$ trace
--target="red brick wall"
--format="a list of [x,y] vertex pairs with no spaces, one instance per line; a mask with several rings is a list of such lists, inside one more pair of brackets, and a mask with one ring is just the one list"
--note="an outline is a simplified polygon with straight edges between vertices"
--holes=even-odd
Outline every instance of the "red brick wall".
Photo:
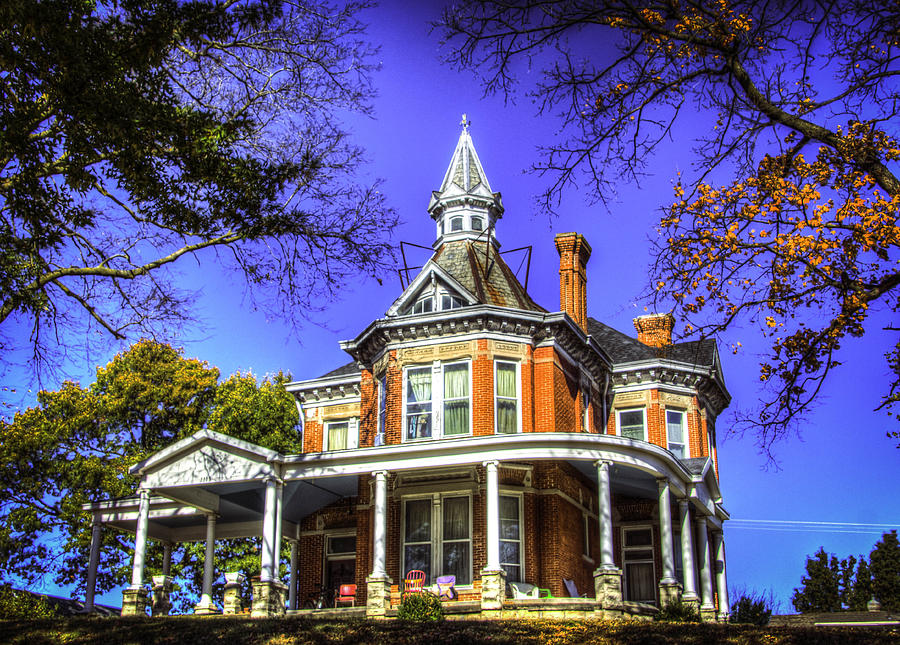
[[323,443],[323,424],[318,420],[305,420],[303,431],[303,450],[305,453],[314,452],[321,452]]
[[530,346],[526,346],[526,353],[521,363],[520,369],[520,373],[522,393],[522,432],[531,432],[535,431],[535,402],[536,398],[535,385],[535,372],[534,351]]
[[402,440],[403,388],[403,373],[396,360],[397,350],[391,350],[387,370],[388,383],[387,402],[387,409],[385,439],[386,444],[399,444]]
[[359,447],[366,447],[374,445],[374,438],[377,433],[378,401],[375,392],[375,382],[371,370],[365,369],[361,372],[360,393],[359,445]]
[[[556,353],[557,361],[554,372],[555,431],[570,432],[577,431],[580,425],[580,408],[578,404],[579,390],[579,382],[565,360]],[[564,364],[568,369],[563,369]]]
[[494,376],[493,361],[488,354],[488,341],[484,339],[479,339],[476,344],[476,353],[472,362],[472,377],[473,391],[472,395],[473,435],[478,436],[490,435],[494,433]]
[[535,423],[534,432],[551,432],[556,430],[556,423],[554,399],[555,394],[553,377],[555,369],[554,363],[555,359],[555,351],[551,346],[535,348],[534,353],[534,391]]

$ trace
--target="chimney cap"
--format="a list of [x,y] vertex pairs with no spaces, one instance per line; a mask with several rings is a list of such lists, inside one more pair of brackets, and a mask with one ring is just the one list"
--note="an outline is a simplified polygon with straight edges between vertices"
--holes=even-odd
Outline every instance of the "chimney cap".
[[643,344],[658,348],[672,344],[672,334],[675,324],[675,317],[670,313],[655,313],[637,317],[632,320],[635,328],[638,333],[638,340]]

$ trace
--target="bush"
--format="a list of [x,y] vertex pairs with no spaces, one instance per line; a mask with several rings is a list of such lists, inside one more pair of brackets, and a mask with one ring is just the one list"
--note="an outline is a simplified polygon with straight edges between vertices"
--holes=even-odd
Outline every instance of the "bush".
[[397,617],[402,620],[421,622],[436,621],[440,621],[444,618],[442,606],[439,598],[433,594],[425,592],[406,594],[402,600],[398,612]]
[[742,594],[731,602],[731,611],[730,622],[750,624],[758,626],[764,626],[768,624],[773,611],[772,607],[765,597],[761,594],[751,592]]
[[8,585],[0,585],[0,619],[39,619],[57,617],[57,612],[45,597],[25,591],[13,589]]
[[682,623],[700,623],[700,617],[699,610],[692,604],[678,600],[669,603],[662,607],[655,617],[655,621]]

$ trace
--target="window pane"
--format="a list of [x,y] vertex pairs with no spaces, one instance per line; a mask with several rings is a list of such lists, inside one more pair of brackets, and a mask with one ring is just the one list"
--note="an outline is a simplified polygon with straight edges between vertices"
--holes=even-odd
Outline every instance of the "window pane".
[[406,517],[405,542],[421,542],[431,540],[431,534],[430,526],[431,518],[431,499],[408,501],[406,504]]
[[496,371],[497,379],[496,390],[497,396],[512,398],[516,398],[516,365],[507,363],[498,363]]
[[471,221],[472,223],[472,230],[479,231],[483,230],[483,222],[481,218],[476,217],[472,217]]
[[454,398],[467,397],[469,392],[468,364],[464,363],[446,365],[444,368],[444,398]]
[[513,400],[498,400],[497,405],[497,428],[499,433],[515,433],[518,431],[517,402]]
[[463,221],[462,217],[456,217],[451,219],[451,231],[459,231],[463,230]]
[[683,443],[683,414],[680,412],[667,411],[666,415],[667,419],[667,424],[668,442]]
[[431,416],[428,412],[427,414],[411,415],[407,416],[407,439],[413,439],[428,438],[432,436],[431,427]]
[[407,402],[411,403],[431,400],[431,367],[424,367],[407,370]]
[[442,570],[441,575],[454,575],[456,578],[456,583],[464,585],[471,583],[470,574],[469,545],[468,541],[464,542],[456,542],[444,543],[443,553]]
[[468,434],[469,430],[469,404],[468,400],[464,400],[445,403],[444,410],[444,435]]
[[341,536],[339,537],[328,537],[328,547],[327,549],[329,554],[346,553],[355,553],[356,549],[356,536]]
[[644,431],[643,410],[632,410],[630,411],[624,411],[619,413],[619,420],[621,436],[640,440],[644,440]]
[[506,572],[506,578],[507,582],[518,582],[522,581],[521,574],[521,567],[517,566],[507,565],[502,565],[502,569]]
[[468,517],[469,505],[467,497],[455,497],[443,499],[443,536],[445,540],[464,539],[469,539],[469,522]]
[[348,425],[347,421],[342,423],[328,423],[327,450],[339,450],[347,448],[348,432]]
[[426,584],[430,580],[431,574],[431,544],[424,544],[420,545],[405,546],[405,566],[406,572],[413,570],[421,570],[425,572],[426,576]]
[[500,537],[503,539],[514,540],[518,540],[520,536],[519,515],[519,506],[517,497],[500,496]]
[[652,536],[651,529],[646,529],[627,530],[625,533],[625,547],[631,547],[648,546],[652,545]]
[[655,593],[653,577],[653,565],[650,563],[626,563],[625,570],[627,593],[627,600],[643,602],[651,602],[655,601]]
[[520,561],[520,544],[516,541],[500,541],[500,562],[505,563],[518,564]]

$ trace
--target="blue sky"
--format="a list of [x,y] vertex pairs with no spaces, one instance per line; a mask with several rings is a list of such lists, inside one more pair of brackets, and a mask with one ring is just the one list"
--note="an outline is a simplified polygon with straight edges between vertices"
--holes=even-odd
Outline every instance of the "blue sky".
[[[558,309],[558,260],[552,236],[563,231],[583,232],[594,250],[588,268],[588,314],[633,336],[632,318],[646,312],[638,297],[645,285],[650,243],[661,206],[668,202],[675,173],[690,166],[689,138],[677,139],[649,166],[651,174],[640,186],[622,185],[607,209],[589,203],[577,190],[569,192],[556,219],[535,211],[532,198],[540,190],[540,179],[522,172],[536,157],[535,145],[554,140],[559,124],[551,117],[537,117],[534,104],[521,94],[515,104],[505,104],[502,97],[482,98],[482,89],[474,73],[459,73],[440,64],[437,36],[429,33],[428,21],[438,17],[439,4],[392,1],[364,13],[372,41],[382,44],[382,70],[376,77],[375,119],[350,120],[355,140],[368,150],[370,178],[384,178],[384,192],[403,220],[392,239],[430,246],[435,227],[425,211],[431,191],[438,188],[457,140],[462,112],[472,120],[471,133],[493,190],[502,192],[506,211],[495,232],[504,249],[533,245],[529,290],[536,301],[552,311]],[[825,388],[823,403],[802,427],[801,438],[793,437],[775,447],[780,469],[767,468],[751,437],[720,438],[720,472],[725,505],[734,519],[884,524],[900,528],[900,451],[884,432],[897,426],[885,414],[872,411],[889,384],[883,353],[896,339],[876,324],[864,339],[845,343],[842,365]],[[177,341],[189,356],[202,358],[219,367],[224,376],[240,369],[261,376],[285,369],[297,379],[316,377],[348,361],[337,342],[352,337],[385,311],[402,289],[395,275],[379,283],[363,280],[344,289],[293,338],[284,323],[262,311],[248,311],[241,286],[216,268],[212,256],[203,270],[185,273],[183,284],[201,291],[197,305],[203,328],[187,331]],[[778,531],[726,527],[729,586],[773,591],[787,612],[792,588],[800,583],[806,557],[821,546],[840,557],[869,552],[881,533],[794,530],[783,524]],[[720,347],[734,408],[754,406],[759,395],[755,349],[761,348],[762,331],[749,323],[725,338]],[[116,352],[112,347],[107,355],[94,357],[72,370],[85,383],[91,383],[95,364],[105,364]],[[746,351],[734,357],[727,349],[728,343],[741,341]],[[720,435],[730,426],[728,412],[718,423]],[[117,605],[122,597],[115,591],[103,600]],[[524,70],[526,82],[537,73]]]

